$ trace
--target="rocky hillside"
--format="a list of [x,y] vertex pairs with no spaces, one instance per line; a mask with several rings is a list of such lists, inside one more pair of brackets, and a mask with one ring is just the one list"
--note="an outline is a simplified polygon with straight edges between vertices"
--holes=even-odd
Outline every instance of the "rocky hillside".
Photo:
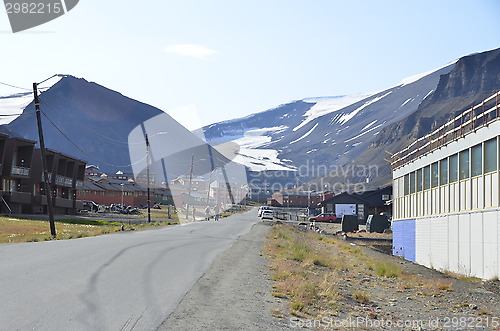
[[[374,164],[379,165],[378,175],[370,179],[370,186],[383,186],[391,182],[391,168],[388,162],[384,161],[384,158],[391,159],[385,151],[394,153],[407,146],[409,142],[419,138],[442,125],[472,106],[477,104],[494,93],[500,90],[500,49],[471,55],[461,58],[450,72],[442,75],[435,91],[419,105],[418,110],[404,119],[389,125],[381,131],[371,143],[368,149],[348,164],[352,166],[358,164]],[[351,182],[367,182],[360,176],[349,176],[345,178]]]

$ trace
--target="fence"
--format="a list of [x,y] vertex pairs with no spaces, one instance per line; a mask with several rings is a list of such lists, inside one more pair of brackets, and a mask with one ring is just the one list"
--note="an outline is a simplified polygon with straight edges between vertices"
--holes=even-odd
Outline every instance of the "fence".
[[402,150],[396,153],[392,156],[393,160],[392,165],[394,170],[401,167],[419,157],[430,153],[443,146],[483,127],[500,118],[500,109],[499,104],[500,90],[480,103],[472,107],[430,133],[418,139]]

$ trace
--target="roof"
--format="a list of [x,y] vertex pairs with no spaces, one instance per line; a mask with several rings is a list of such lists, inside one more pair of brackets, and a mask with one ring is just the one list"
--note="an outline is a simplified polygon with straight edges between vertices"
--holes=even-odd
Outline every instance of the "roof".
[[285,196],[309,196],[313,197],[320,196],[321,194],[317,192],[297,191],[299,192],[274,192]]
[[392,186],[390,185],[376,190],[368,191],[358,194],[354,194],[357,196],[367,201],[373,206],[383,206],[387,200],[382,200],[382,195],[392,195]]
[[329,198],[319,203],[319,205],[323,206],[327,204],[328,203],[334,203],[338,202],[343,203],[361,203],[370,205],[370,202],[366,200],[361,197],[354,194],[350,194],[347,192],[342,192],[342,193]]
[[94,182],[90,181],[83,181],[83,187],[80,189],[86,190],[103,191],[105,190],[101,187],[95,184]]

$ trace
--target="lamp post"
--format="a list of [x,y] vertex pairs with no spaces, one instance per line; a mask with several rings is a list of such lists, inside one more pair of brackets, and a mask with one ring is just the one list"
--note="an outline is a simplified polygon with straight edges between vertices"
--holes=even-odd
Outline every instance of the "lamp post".
[[149,146],[149,142],[147,132],[145,136],[146,144],[146,153],[147,173],[147,222],[150,223],[151,221],[151,213],[150,206],[151,208],[150,193],[150,163]]
[[38,94],[37,86],[50,79],[56,77],[65,77],[69,75],[56,74],[46,79],[39,83],[33,83],[33,91],[37,122],[39,139],[40,148],[41,154],[41,161],[43,178],[47,203],[47,209],[49,221],[51,235],[54,239],[56,236],[56,232],[54,220],[54,214],[52,200],[52,192],[48,178],[48,170],[44,139],[41,119],[41,115]]

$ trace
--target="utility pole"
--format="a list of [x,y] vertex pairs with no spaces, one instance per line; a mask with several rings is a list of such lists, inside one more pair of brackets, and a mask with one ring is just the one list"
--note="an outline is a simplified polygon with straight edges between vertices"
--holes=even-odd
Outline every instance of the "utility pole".
[[192,182],[194,167],[194,154],[192,154],[191,164],[190,171],[189,181],[188,192],[188,201],[186,209],[186,219],[190,218],[189,217],[189,208],[191,200],[191,194]]
[[207,190],[207,200],[206,205],[209,206],[210,192],[210,185],[212,180],[212,176],[213,168],[209,175],[209,178]]
[[56,232],[54,220],[54,214],[52,200],[52,192],[48,178],[48,170],[44,140],[41,118],[41,113],[39,103],[38,93],[37,88],[37,83],[33,83],[33,89],[38,131],[41,154],[42,168],[43,178],[47,203],[47,208],[49,220],[51,236],[54,238],[56,237]]
[[145,134],[146,144],[146,152],[147,172],[147,203],[148,221],[146,222],[150,223],[151,221],[150,199],[150,163],[149,146],[149,142],[147,133]]

